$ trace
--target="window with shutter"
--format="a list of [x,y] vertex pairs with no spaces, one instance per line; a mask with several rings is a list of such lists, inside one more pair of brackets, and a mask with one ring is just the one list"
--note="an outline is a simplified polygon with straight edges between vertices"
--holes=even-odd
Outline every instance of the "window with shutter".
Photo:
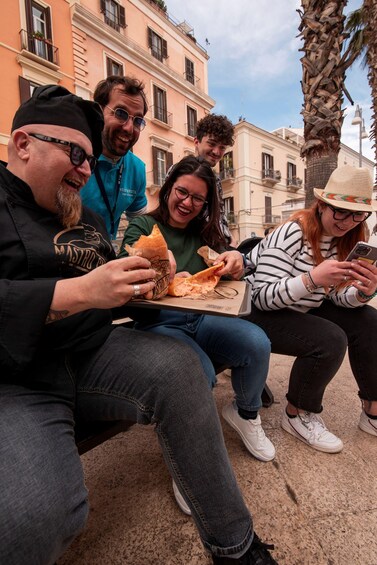
[[187,81],[194,85],[195,83],[194,67],[194,63],[189,59],[185,57],[185,77]]
[[197,111],[191,107],[187,106],[187,135],[193,137],[195,137],[196,132],[197,116]]
[[152,148],[153,172],[154,184],[160,186],[164,183],[166,175],[167,170],[172,164],[172,153],[168,152],[164,150],[153,146]]
[[165,40],[151,29],[148,26],[148,45],[151,50],[152,56],[156,58],[161,62],[168,57],[167,48],[167,41]]
[[167,108],[167,100],[166,91],[160,88],[155,85],[153,85],[154,100],[153,111],[154,118],[165,123],[168,123]]
[[124,75],[124,69],[122,64],[116,61],[111,58],[106,56],[106,68],[107,76],[113,75],[122,76]]
[[296,166],[294,163],[288,162],[287,165],[287,178],[290,182],[291,181],[294,179],[296,179]]
[[271,223],[272,221],[272,201],[271,197],[267,196],[265,196],[265,222],[267,223]]
[[265,178],[274,178],[274,167],[273,156],[268,153],[262,153],[262,177]]
[[54,49],[52,43],[52,33],[50,8],[46,6],[39,4],[33,0],[26,0],[25,5],[26,11],[28,46],[28,51],[33,53],[44,59],[55,63],[54,56]]
[[126,27],[125,16],[125,11],[124,7],[114,0],[100,0],[100,10],[104,15],[104,20],[106,24],[110,26],[114,29],[118,31],[122,28]]

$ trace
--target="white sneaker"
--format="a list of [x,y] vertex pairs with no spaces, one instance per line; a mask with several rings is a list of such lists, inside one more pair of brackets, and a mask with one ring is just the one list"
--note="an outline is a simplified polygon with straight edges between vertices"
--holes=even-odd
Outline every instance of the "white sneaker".
[[369,418],[365,412],[366,411],[362,410],[359,422],[359,428],[365,432],[375,436],[377,436],[377,420]]
[[248,420],[244,419],[239,416],[237,407],[235,401],[223,407],[222,415],[229,425],[239,433],[247,449],[253,456],[262,461],[271,461],[275,456],[275,449],[271,441],[266,436],[262,427],[260,416],[253,420]]
[[289,418],[285,411],[284,412],[281,425],[284,430],[313,448],[323,452],[332,453],[340,452],[343,448],[343,444],[341,440],[329,431],[326,427],[321,417],[317,414],[309,412],[302,413],[293,418]]
[[187,515],[191,516],[191,511],[183,497],[180,492],[174,480],[173,480],[172,484],[173,486],[173,490],[176,501],[181,510]]

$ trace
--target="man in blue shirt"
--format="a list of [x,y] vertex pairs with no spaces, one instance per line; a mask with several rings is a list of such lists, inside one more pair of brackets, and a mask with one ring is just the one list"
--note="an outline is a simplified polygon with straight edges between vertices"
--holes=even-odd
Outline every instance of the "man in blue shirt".
[[140,133],[145,127],[144,117],[148,109],[143,84],[138,80],[122,76],[112,75],[98,84],[94,93],[94,99],[103,108],[105,124],[102,137],[103,151],[96,168],[85,187],[80,191],[83,203],[100,214],[105,221],[107,230],[113,241],[116,237],[121,216],[125,211],[128,219],[145,212],[147,207],[147,199],[145,194],[146,182],[145,164],[129,150],[138,141]]

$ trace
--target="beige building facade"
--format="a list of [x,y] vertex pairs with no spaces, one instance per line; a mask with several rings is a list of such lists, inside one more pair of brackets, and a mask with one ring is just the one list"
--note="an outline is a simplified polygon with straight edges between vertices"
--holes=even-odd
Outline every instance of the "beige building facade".
[[[295,211],[304,207],[305,201],[305,162],[300,156],[300,151],[303,141],[302,130],[287,128],[280,128],[269,133],[246,121],[240,121],[235,126],[235,144],[226,154],[220,164],[220,175],[222,179],[225,203],[234,243],[236,244],[253,235],[263,236],[265,228],[276,226],[287,219]],[[359,167],[359,153],[341,143],[338,161],[339,165],[347,164]],[[369,169],[373,178],[374,163],[363,156],[362,160],[363,166]],[[375,223],[374,217],[369,221]]]

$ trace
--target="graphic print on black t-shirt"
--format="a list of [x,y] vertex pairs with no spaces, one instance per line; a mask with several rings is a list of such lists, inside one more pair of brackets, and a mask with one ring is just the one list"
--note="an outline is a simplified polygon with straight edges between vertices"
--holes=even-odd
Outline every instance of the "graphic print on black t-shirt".
[[91,225],[82,223],[84,224],[60,231],[55,236],[53,240],[55,251],[60,266],[65,276],[76,276],[80,274],[86,273],[107,262],[112,251],[111,243]]

